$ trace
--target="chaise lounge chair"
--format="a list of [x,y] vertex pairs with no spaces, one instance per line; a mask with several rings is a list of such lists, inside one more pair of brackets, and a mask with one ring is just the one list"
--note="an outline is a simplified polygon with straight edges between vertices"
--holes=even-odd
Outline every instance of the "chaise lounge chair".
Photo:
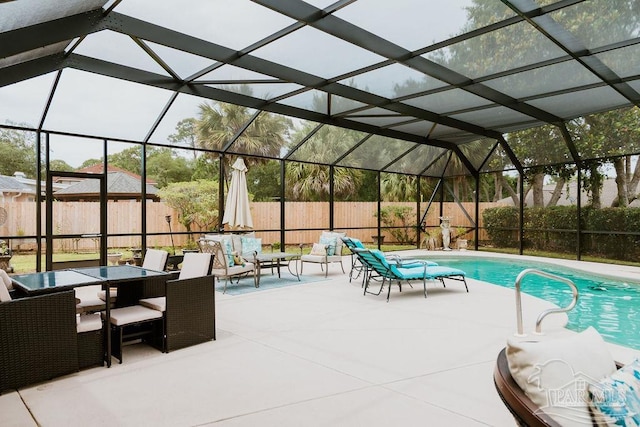
[[356,254],[352,249],[356,248],[359,249],[365,249],[365,248],[361,241],[358,239],[345,236],[341,238],[344,244],[351,252],[351,269],[349,273],[349,281],[351,282],[352,279],[357,279],[361,274],[365,274],[365,266],[359,259]]
[[[425,298],[427,297],[426,284],[426,280],[439,280],[446,287],[444,280],[446,278],[463,282],[468,293],[468,288],[465,277],[466,275],[464,271],[453,268],[434,265],[429,265],[430,261],[414,260],[410,260],[411,265],[407,266],[400,263],[389,262],[384,253],[378,250],[374,250],[354,248],[353,250],[357,255],[362,263],[366,266],[368,273],[365,279],[364,294],[369,293],[376,295],[380,294],[386,282],[389,281],[387,299],[387,303],[389,301],[391,286],[395,279],[401,291],[401,285],[402,281],[409,282],[415,280],[422,280]],[[382,278],[381,286],[377,293],[369,292],[368,289],[371,279],[376,278]],[[415,267],[415,263],[421,264]]]
[[[352,266],[349,275],[349,281],[356,279],[363,273],[363,287],[368,275],[367,266],[361,262],[356,253],[351,249],[366,249],[361,240],[355,238],[344,236],[342,240],[344,244],[351,252],[351,262]],[[411,259],[405,259],[395,254],[385,254],[384,256],[390,264],[402,265],[404,267],[422,267],[424,263],[430,266],[437,266],[437,262]]]

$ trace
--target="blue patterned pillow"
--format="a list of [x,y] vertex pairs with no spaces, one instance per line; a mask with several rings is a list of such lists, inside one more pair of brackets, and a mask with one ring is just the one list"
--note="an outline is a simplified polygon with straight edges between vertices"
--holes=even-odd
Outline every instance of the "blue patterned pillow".
[[334,237],[326,236],[322,235],[320,238],[319,243],[324,245],[328,247],[327,255],[332,257],[335,253],[336,245],[336,238]]
[[636,359],[633,363],[626,365],[619,370],[607,377],[589,386],[590,406],[596,419],[599,424],[606,423],[606,425],[627,426],[640,426],[640,359]]
[[227,257],[227,264],[230,268],[237,264],[235,263],[233,259],[233,248],[231,245],[231,239],[224,239],[223,238],[222,243],[224,246],[224,252]]
[[242,249],[242,253],[243,257],[247,258],[252,259],[254,252],[260,254],[262,249],[261,238],[252,238],[242,237],[241,240]]

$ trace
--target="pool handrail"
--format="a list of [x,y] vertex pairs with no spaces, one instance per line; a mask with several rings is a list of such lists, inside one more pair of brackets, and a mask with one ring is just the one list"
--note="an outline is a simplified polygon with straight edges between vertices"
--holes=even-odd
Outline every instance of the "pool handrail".
[[520,272],[515,281],[517,321],[517,336],[525,336],[523,329],[521,291],[521,281],[526,275],[533,274],[562,282],[568,285],[572,291],[572,302],[565,307],[547,309],[540,313],[536,321],[535,333],[541,334],[541,325],[542,321],[547,315],[555,313],[562,313],[570,311],[576,306],[578,298],[578,290],[574,282],[564,277],[556,275],[537,269],[529,268]]

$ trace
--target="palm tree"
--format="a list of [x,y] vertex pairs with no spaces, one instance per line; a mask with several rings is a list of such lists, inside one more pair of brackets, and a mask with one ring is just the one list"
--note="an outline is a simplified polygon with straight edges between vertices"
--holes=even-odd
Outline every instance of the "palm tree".
[[[252,115],[251,111],[246,107],[218,102],[205,102],[199,106],[199,115],[196,121],[197,146],[203,148],[220,151],[231,141],[250,120]],[[245,154],[249,156],[255,155],[259,156],[278,157],[281,150],[286,144],[290,129],[292,125],[291,121],[287,118],[269,113],[262,112],[231,145],[232,152]],[[257,158],[250,158],[246,159],[248,165],[265,162]],[[227,160],[228,165],[232,164],[235,159],[231,156]]]
[[[328,200],[330,192],[330,169],[327,165],[331,163],[362,137],[359,132],[330,126],[325,126],[295,152],[295,159],[307,161],[312,163],[288,162],[286,168],[286,177],[288,193],[287,198],[294,200]],[[345,199],[356,194],[363,179],[363,172],[356,169],[335,167],[334,172],[334,178],[333,183],[335,196]],[[311,131],[313,125],[307,124],[298,133],[294,140],[300,140]]]
[[382,199],[386,201],[400,201],[415,200],[417,190],[416,177],[414,176],[392,173],[385,173],[381,175],[381,189]]

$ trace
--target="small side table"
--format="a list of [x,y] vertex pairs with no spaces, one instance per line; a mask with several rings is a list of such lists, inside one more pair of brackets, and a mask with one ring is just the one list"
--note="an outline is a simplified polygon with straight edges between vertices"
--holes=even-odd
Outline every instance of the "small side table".
[[[279,279],[281,276],[281,266],[286,266],[290,273],[300,281],[300,275],[298,271],[298,261],[300,258],[300,254],[283,252],[275,252],[271,253],[264,253],[256,254],[254,258],[258,272],[258,287],[260,282],[261,268],[270,267],[273,273],[273,268],[276,267]],[[292,261],[295,270],[292,270]]]

